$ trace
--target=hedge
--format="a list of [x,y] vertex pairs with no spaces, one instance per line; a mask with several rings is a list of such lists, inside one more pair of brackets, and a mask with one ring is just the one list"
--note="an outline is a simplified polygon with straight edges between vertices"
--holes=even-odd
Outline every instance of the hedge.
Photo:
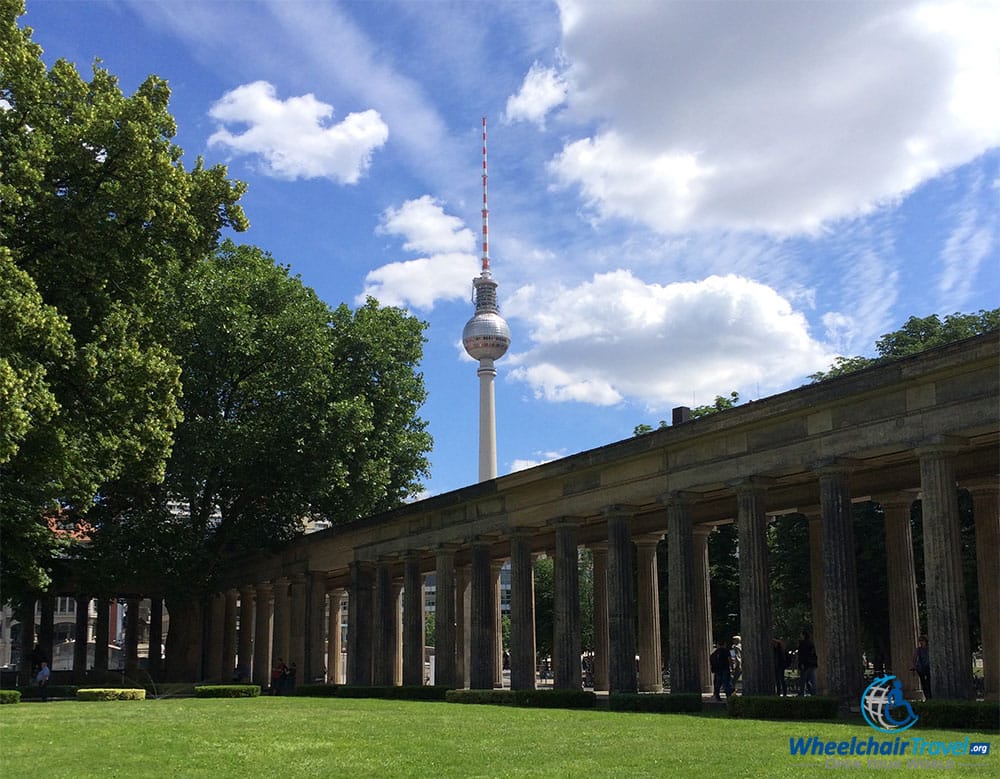
[[363,686],[316,684],[299,685],[294,693],[298,696],[311,697],[367,698],[402,700],[443,701],[450,688],[442,686],[417,685],[411,686]]
[[580,690],[496,690],[451,690],[446,693],[447,702],[460,703],[515,706],[530,708],[548,708],[581,709],[593,708],[596,704],[596,695],[592,692]]
[[242,684],[230,684],[228,685],[203,685],[194,687],[195,696],[199,698],[234,698],[257,697],[260,695],[261,689],[259,685]]
[[115,688],[85,688],[77,690],[76,696],[78,701],[102,701],[125,700],[145,700],[146,691],[143,689]]
[[734,696],[728,699],[727,710],[730,717],[738,718],[776,720],[834,720],[838,718],[839,700],[835,697],[820,696],[798,697],[756,696]]
[[15,704],[20,702],[21,698],[21,693],[17,690],[0,690],[0,705],[5,704]]
[[919,720],[913,726],[919,728],[971,729],[981,731],[1000,731],[1000,702],[932,700],[921,702],[913,702],[912,707]]
[[609,710],[614,711],[648,712],[653,713],[698,712],[702,711],[702,696],[697,693],[657,694],[615,693],[609,696]]
[[72,685],[53,685],[49,684],[44,688],[36,686],[23,687],[19,688],[22,700],[37,700],[43,698],[75,698],[79,687]]

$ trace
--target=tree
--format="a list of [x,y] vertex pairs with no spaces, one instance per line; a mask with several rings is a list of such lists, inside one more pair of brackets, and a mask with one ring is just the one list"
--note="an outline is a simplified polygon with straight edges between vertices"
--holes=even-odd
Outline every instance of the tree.
[[876,356],[871,358],[858,356],[848,358],[838,357],[828,371],[812,374],[809,378],[815,382],[851,373],[895,359],[1000,328],[1000,308],[991,310],[981,310],[976,314],[953,313],[942,320],[935,314],[922,318],[911,316],[901,329],[883,335],[875,344]]
[[162,482],[118,483],[102,497],[93,513],[94,542],[84,555],[94,573],[112,568],[166,596],[172,620],[168,643],[168,672],[181,672],[174,662],[197,621],[198,602],[214,587],[235,555],[273,548],[302,532],[304,520],[316,516],[342,523],[395,506],[419,489],[431,441],[417,412],[426,392],[415,366],[421,355],[424,325],[397,309],[381,308],[371,300],[354,313],[343,306],[333,311],[296,277],[261,250],[226,242],[214,255],[175,277],[176,287],[166,299],[157,321],[172,324],[171,350],[179,356],[183,388],[180,408],[184,417],[174,433],[175,443]]
[[[4,281],[18,271],[16,292],[28,307],[45,306],[33,341],[3,339],[0,357],[21,372],[32,361],[45,372],[35,371],[32,395],[5,395],[3,417],[29,419],[15,433],[18,447],[0,461],[0,515],[4,536],[1,555],[5,599],[45,584],[55,538],[38,530],[57,505],[70,516],[81,517],[109,483],[130,477],[150,482],[161,478],[179,414],[180,373],[176,358],[164,346],[151,313],[164,299],[166,278],[212,251],[223,228],[244,229],[247,223],[238,203],[244,185],[227,180],[224,166],[205,168],[199,159],[190,172],[181,163],[182,151],[171,142],[176,127],[167,109],[170,92],[165,81],[151,75],[130,98],[123,95],[113,75],[95,64],[90,81],[84,81],[70,63],[60,60],[48,70],[28,28],[18,28],[17,19],[25,10],[20,0],[4,0],[0,6],[0,126],[0,246],[4,251]],[[38,344],[48,342],[56,351],[38,353]]]

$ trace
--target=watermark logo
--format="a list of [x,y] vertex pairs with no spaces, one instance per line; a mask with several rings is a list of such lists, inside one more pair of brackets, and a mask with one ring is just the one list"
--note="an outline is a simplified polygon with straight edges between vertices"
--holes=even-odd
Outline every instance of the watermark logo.
[[861,710],[866,723],[876,730],[883,732],[901,732],[913,726],[919,720],[910,703],[904,699],[901,680],[892,675],[878,677],[863,691],[861,698]]

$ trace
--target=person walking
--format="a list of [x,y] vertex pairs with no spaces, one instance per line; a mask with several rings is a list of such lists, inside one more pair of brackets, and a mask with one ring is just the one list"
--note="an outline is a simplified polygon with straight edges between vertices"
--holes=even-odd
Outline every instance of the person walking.
[[818,660],[815,645],[808,630],[803,630],[801,639],[798,644],[797,661],[800,674],[800,686],[798,695],[801,697],[807,694],[816,695],[817,691],[816,673],[818,665]]
[[727,699],[731,697],[733,690],[730,667],[730,653],[724,641],[720,640],[716,642],[716,649],[710,654],[710,669],[713,674],[715,700],[721,700],[720,692],[724,689]]
[[787,696],[787,686],[785,678],[785,671],[788,666],[788,660],[784,645],[780,639],[775,638],[771,641],[776,693],[780,696]]
[[41,660],[39,669],[36,676],[36,682],[40,689],[41,699],[43,702],[47,701],[47,690],[50,678],[50,669],[46,660]]
[[918,674],[924,697],[928,700],[932,698],[931,689],[930,671],[929,650],[929,643],[927,635],[921,635],[914,653],[912,670]]

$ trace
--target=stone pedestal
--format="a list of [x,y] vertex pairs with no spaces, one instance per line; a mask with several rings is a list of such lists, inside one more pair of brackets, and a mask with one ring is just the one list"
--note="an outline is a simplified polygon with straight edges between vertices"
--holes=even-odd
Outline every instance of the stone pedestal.
[[634,511],[629,507],[614,505],[604,510],[608,525],[608,555],[607,580],[609,636],[609,692],[614,693],[628,693],[637,692],[636,639],[634,630],[635,620],[635,601],[633,583],[631,536],[629,523]]
[[953,465],[954,447],[942,446],[917,450],[920,460],[927,615],[932,693],[934,698],[949,699],[970,699],[973,694],[971,682],[971,653],[968,624],[968,610],[964,587],[956,484]]
[[530,537],[526,532],[515,529],[511,538],[511,631],[510,668],[511,690],[526,690],[535,689],[535,632],[533,566],[530,545]]
[[919,678],[912,670],[914,653],[919,633],[919,624],[911,527],[910,522],[913,496],[902,493],[877,498],[884,511],[886,540],[890,641],[890,672],[902,681],[904,698],[911,701],[923,699]]
[[772,620],[769,587],[768,560],[766,533],[768,518],[766,514],[766,487],[763,483],[748,481],[736,485],[738,512],[737,522],[738,527],[742,655],[743,694],[748,695],[771,695],[774,691],[774,677],[771,644]]

